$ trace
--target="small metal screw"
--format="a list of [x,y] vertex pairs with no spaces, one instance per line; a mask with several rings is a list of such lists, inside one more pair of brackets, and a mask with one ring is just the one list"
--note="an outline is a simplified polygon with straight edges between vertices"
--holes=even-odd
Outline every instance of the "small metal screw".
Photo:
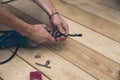
[[50,64],[50,60],[47,60],[45,64],[45,66],[48,66]]

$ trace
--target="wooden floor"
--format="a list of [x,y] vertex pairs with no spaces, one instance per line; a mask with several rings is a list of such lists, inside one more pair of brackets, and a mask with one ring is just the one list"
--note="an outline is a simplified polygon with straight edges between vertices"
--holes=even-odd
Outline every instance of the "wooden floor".
[[[120,0],[67,0],[51,0],[57,9],[60,13],[62,18],[68,23],[70,29],[70,33],[82,33],[84,37],[78,38],[69,37],[65,42],[57,43],[53,45],[47,46],[41,46],[38,48],[30,49],[24,48],[20,48],[17,55],[13,60],[8,63],[4,65],[0,65],[0,77],[1,77],[5,80],[29,80],[29,73],[32,71],[40,70],[43,74],[43,80],[120,80],[120,74],[119,76],[120,66]],[[27,22],[32,24],[39,23],[45,23],[49,25],[50,25],[47,15],[36,5],[31,1],[29,0],[19,0],[5,5],[7,8],[17,16]],[[0,57],[3,58],[10,55],[15,48],[11,48],[9,49],[1,49],[0,52]],[[44,64],[46,60],[50,60],[51,62],[50,66],[53,68],[49,69],[35,65],[36,62],[43,64]],[[40,57],[39,59],[35,59],[35,55],[39,55]]]

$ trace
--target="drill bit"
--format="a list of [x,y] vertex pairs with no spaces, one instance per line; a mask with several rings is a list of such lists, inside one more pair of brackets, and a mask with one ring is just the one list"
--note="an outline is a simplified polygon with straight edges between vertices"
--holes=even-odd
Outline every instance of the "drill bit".
[[82,37],[82,34],[62,34],[63,36],[68,37],[68,36],[75,37]]
[[48,32],[55,38],[57,38],[62,36],[69,37],[67,36],[77,37],[81,37],[83,35],[81,34],[62,34],[61,32],[53,30],[49,31]]

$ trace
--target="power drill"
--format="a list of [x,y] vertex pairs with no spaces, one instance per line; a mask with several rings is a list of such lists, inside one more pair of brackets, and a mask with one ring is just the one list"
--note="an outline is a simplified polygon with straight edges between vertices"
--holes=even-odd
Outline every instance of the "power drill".
[[[16,31],[12,30],[8,30],[6,31],[0,31],[0,33],[4,33],[2,34],[4,35],[0,36],[0,48],[7,48],[20,45],[23,47],[32,47],[33,46],[34,48],[35,45],[31,45],[29,44],[33,41],[31,40],[25,36],[22,35]],[[76,37],[80,37],[83,35],[81,34],[63,34],[58,31],[54,30],[50,30],[52,31],[47,31],[55,38],[57,38],[63,36],[68,37],[69,36]]]
[[[0,49],[12,47],[17,46],[17,47],[13,53],[8,59],[1,62],[0,60],[0,65],[3,64],[4,64],[11,60],[16,54],[19,48],[19,47],[23,46],[21,47],[37,47],[37,43],[31,40],[25,36],[24,36],[17,32],[13,30],[9,30],[5,31],[0,31],[1,34],[2,32],[2,35],[0,37]],[[75,37],[76,36],[80,37],[83,35],[81,34],[63,34],[58,31],[52,30],[51,31],[47,31],[55,38],[59,38],[57,37],[65,36],[66,37],[71,36]]]

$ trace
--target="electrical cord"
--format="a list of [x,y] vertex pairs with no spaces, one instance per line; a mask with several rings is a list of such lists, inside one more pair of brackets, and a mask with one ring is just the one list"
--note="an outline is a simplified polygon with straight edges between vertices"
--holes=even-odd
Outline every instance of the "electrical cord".
[[4,2],[2,1],[0,4],[6,4],[17,0],[9,0]]
[[0,65],[4,64],[10,61],[14,58],[17,53],[18,49],[19,51],[20,46],[21,45],[17,46],[17,47],[11,56],[7,59],[1,62],[0,61]]

